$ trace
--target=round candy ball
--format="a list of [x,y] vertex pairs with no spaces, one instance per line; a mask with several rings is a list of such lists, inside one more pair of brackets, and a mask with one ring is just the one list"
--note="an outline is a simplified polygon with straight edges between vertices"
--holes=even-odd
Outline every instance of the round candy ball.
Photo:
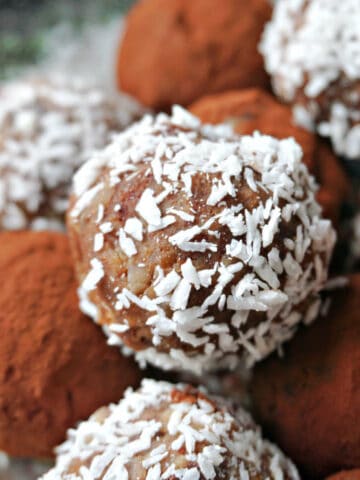
[[327,267],[334,243],[335,235],[330,222],[321,218],[321,209],[315,198],[315,183],[301,159],[301,149],[293,139],[281,140],[259,134],[238,137],[229,127],[204,125],[195,117],[178,107],[171,117],[163,114],[154,118],[150,116],[118,136],[110,146],[95,156],[77,172],[74,182],[74,194],[68,216],[68,225],[83,298],[82,307],[105,329],[111,344],[122,344],[134,351],[139,362],[149,362],[164,369],[186,369],[198,372],[223,366],[234,366],[241,359],[250,365],[264,357],[293,335],[300,321],[310,322],[316,315],[320,304],[318,294],[327,279]]
[[271,15],[271,8],[269,0],[197,0],[193,2],[186,0],[142,0],[135,5],[126,19],[124,36],[121,41],[118,59],[118,83],[121,90],[129,93],[146,105],[157,110],[169,110],[173,104],[187,105],[207,93],[213,93],[230,89],[257,86],[267,87],[269,82],[258,49],[258,45],[264,25]]
[[0,341],[0,449],[14,456],[23,457],[43,457],[52,456],[55,445],[64,440],[67,429],[78,421],[87,418],[96,408],[118,399],[129,385],[137,386],[142,375],[133,360],[121,356],[119,351],[106,345],[99,329],[81,313],[78,307],[77,289],[67,237],[57,232],[25,232],[4,232],[0,234],[0,276],[3,280],[0,295],[0,325],[2,334]]
[[293,105],[295,117],[299,124],[316,131],[321,135],[331,139],[334,148],[337,153],[351,159],[360,160],[360,2],[356,0],[279,0],[275,5],[272,19],[266,27],[260,48],[265,60],[266,69],[271,76],[274,89],[279,97]]
[[245,411],[231,407],[222,400],[209,397],[207,393],[182,384],[177,385],[145,379],[138,391],[128,390],[118,404],[113,404],[98,411],[85,422],[80,423],[77,428],[69,431],[67,441],[59,447],[56,466],[45,475],[42,480],[80,479],[87,478],[123,480],[144,480],[164,478],[198,480],[218,480],[225,479],[274,480],[280,478],[287,480],[298,480],[298,473],[293,464],[273,445],[262,438],[259,429]]
[[0,230],[35,229],[63,229],[65,212],[68,204],[69,191],[73,174],[84,162],[93,150],[104,147],[110,140],[113,133],[122,130],[141,115],[142,111],[138,105],[126,97],[107,93],[83,79],[55,76],[33,77],[13,81],[0,85]]

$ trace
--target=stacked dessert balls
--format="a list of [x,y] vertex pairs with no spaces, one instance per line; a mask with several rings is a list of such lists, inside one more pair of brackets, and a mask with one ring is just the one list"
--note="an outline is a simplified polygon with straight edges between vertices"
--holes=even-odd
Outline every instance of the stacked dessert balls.
[[[63,228],[66,207],[68,237],[61,233],[20,231],[0,233],[0,273],[8,278],[0,295],[0,321],[6,334],[0,341],[0,447],[12,455],[48,456],[57,443],[55,465],[42,480],[294,480],[301,477],[288,455],[296,462],[305,478],[321,478],[339,473],[340,477],[357,478],[360,433],[356,425],[360,382],[357,367],[359,289],[357,276],[347,278],[347,289],[325,294],[336,236],[332,221],[341,232],[341,210],[351,187],[336,153],[357,159],[357,3],[347,0],[338,5],[331,0],[279,1],[272,16],[267,0],[175,1],[141,0],[130,13],[117,60],[119,85],[149,107],[168,113],[148,114],[138,121],[144,109],[76,79],[32,79],[2,87],[0,148],[0,230]],[[249,382],[250,407],[267,434],[280,448],[269,442],[244,408],[244,385],[237,390],[235,405],[208,392],[206,388],[177,383],[178,378],[196,374],[196,384],[207,383],[208,372],[227,371],[244,368]],[[278,97],[293,104],[295,113],[313,133],[294,124],[291,109],[272,97],[258,45],[267,20],[260,47]],[[347,108],[340,144],[334,135],[333,114]],[[329,21],[328,39],[317,24],[320,11]],[[335,153],[325,140],[317,137],[316,132],[332,137]],[[323,55],[309,51],[313,41]],[[290,96],[286,87],[300,81]],[[335,403],[334,392],[342,393]],[[272,69],[278,55],[282,60]]]

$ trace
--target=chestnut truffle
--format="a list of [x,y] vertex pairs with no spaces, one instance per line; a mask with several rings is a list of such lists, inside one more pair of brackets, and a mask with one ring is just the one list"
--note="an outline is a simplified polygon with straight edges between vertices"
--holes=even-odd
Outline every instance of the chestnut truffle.
[[68,225],[83,298],[82,307],[105,329],[111,344],[124,345],[134,351],[139,362],[149,362],[164,369],[187,369],[198,373],[206,369],[234,366],[241,359],[251,366],[292,336],[299,321],[309,322],[316,316],[320,303],[318,295],[327,278],[327,268],[335,238],[330,222],[321,218],[321,210],[315,199],[314,181],[301,159],[301,149],[293,139],[280,140],[264,135],[238,136],[227,126],[202,125],[198,119],[177,106],[170,117],[162,113],[154,118],[149,116],[117,137],[109,147],[97,154],[78,171],[74,180],[74,194],[68,216]]
[[306,478],[322,478],[337,471],[354,468],[360,465],[360,387],[360,324],[359,320],[360,304],[360,273],[351,277],[347,289],[333,292],[332,303],[326,318],[320,319],[312,326],[298,333],[296,338],[286,346],[283,360],[273,356],[255,368],[251,389],[256,417],[264,427],[265,432],[295,461]]
[[144,380],[138,391],[127,390],[124,397],[120,402],[101,409],[75,429],[69,431],[67,441],[59,447],[56,467],[42,477],[43,480],[80,480],[84,479],[141,480],[176,479],[191,480],[238,480],[246,478],[250,480],[273,480],[282,478],[286,480],[298,480],[298,473],[293,464],[273,445],[262,438],[258,428],[246,412],[238,408],[233,408],[219,398],[211,398],[205,393],[186,385]]
[[303,149],[303,160],[320,185],[320,189],[317,196],[319,202],[323,208],[324,216],[331,219],[334,225],[338,222],[342,205],[349,195],[350,183],[340,163],[325,142],[319,140],[314,134],[294,124],[291,109],[287,106],[280,103],[268,93],[259,89],[245,89],[207,96],[197,101],[189,109],[204,122],[213,124],[227,122],[231,124],[236,132],[240,134],[250,134],[256,131],[279,138],[294,137]]
[[70,78],[56,75],[47,77],[33,77],[10,82],[0,86],[0,230],[33,229],[63,229],[64,217],[68,202],[68,195],[72,177],[74,173],[94,149],[102,148],[110,139],[113,132],[121,130],[140,117],[142,111],[138,105],[126,97],[108,94],[80,78]]
[[320,135],[330,138],[337,153],[352,159],[360,159],[360,0],[278,0],[275,6],[272,20],[266,27],[260,48],[264,56],[267,70],[272,77],[273,86],[278,96],[293,105],[296,120],[305,127],[317,131]]
[[101,333],[79,310],[75,278],[67,239],[65,235],[54,232],[30,232],[4,232],[0,234],[0,276],[2,283],[0,294],[0,323],[2,335],[0,342],[0,449],[14,456],[43,457],[51,455],[53,447],[63,440],[67,429],[76,422],[85,418],[102,405],[118,399],[129,385],[136,386],[140,380],[140,372],[132,361],[121,356],[119,352],[106,346]]
[[135,5],[127,18],[118,58],[118,82],[120,89],[129,93],[146,105],[158,110],[169,110],[173,104],[188,105],[205,94],[223,91],[235,88],[244,88],[254,86],[267,87],[268,81],[261,56],[258,52],[258,43],[265,24],[271,17],[271,8],[269,0],[198,0],[194,1],[182,0],[142,0]]

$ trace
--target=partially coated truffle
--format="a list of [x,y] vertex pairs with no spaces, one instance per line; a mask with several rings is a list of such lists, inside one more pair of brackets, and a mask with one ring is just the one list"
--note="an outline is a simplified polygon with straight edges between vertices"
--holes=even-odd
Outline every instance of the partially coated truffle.
[[264,56],[266,68],[272,78],[273,86],[279,97],[293,105],[295,117],[299,123],[310,129],[316,130],[320,135],[330,138],[337,153],[360,161],[360,2],[356,0],[278,0],[275,6],[272,20],[266,27],[260,48]]
[[251,366],[292,336],[301,320],[309,322],[315,317],[320,304],[318,293],[327,279],[327,268],[335,237],[330,222],[321,218],[320,207],[316,201],[314,180],[301,160],[301,149],[293,139],[280,140],[264,135],[238,136],[229,127],[204,125],[195,117],[177,106],[170,117],[162,113],[154,118],[149,116],[116,138],[110,146],[91,159],[74,177],[74,194],[68,216],[68,225],[83,298],[82,307],[103,327],[112,344],[122,344],[134,351],[139,362],[149,362],[164,369],[187,369],[198,373],[203,370],[235,365],[241,359]]
[[135,5],[126,20],[126,29],[121,44],[118,61],[118,82],[121,89],[129,93],[146,105],[159,110],[169,110],[173,104],[188,105],[205,94],[223,91],[230,89],[254,86],[266,87],[268,82],[264,69],[262,59],[257,48],[265,22],[270,18],[271,12],[270,2],[266,0],[198,0],[194,1],[182,0],[142,0]]
[[88,417],[96,408],[118,399],[129,385],[136,386],[140,380],[140,372],[132,361],[121,356],[118,350],[107,347],[100,331],[79,311],[75,278],[67,238],[64,234],[41,232],[5,232],[0,234],[0,276],[2,283],[0,294],[0,325],[1,329],[0,350],[0,449],[14,456],[43,457],[52,455],[52,448],[64,439],[66,430],[78,421]]
[[68,440],[58,448],[56,467],[44,476],[42,480],[80,480],[84,479],[113,480],[157,480],[161,479],[184,480],[238,480],[246,478],[250,480],[298,480],[298,474],[293,464],[273,445],[262,438],[259,429],[245,411],[232,408],[221,399],[208,397],[207,393],[182,384],[177,385],[145,379],[139,390],[126,392],[124,397],[118,404],[103,408],[68,434]]
[[0,230],[35,229],[62,229],[64,224],[64,216],[68,203],[69,190],[73,174],[94,150],[103,147],[111,138],[112,134],[125,128],[133,121],[141,116],[142,111],[136,103],[125,97],[109,94],[85,80],[78,78],[49,75],[49,77],[32,77],[14,81],[0,85]]
[[299,143],[303,150],[303,160],[311,172],[316,178],[320,186],[317,196],[319,202],[323,208],[324,216],[331,219],[333,223],[337,224],[342,206],[349,194],[350,183],[338,160],[326,143],[310,132],[294,124],[291,108],[278,102],[273,96],[260,89],[244,89],[206,96],[190,106],[190,111],[199,117],[203,122],[214,124],[226,122],[231,124],[236,132],[240,134],[251,134],[256,131],[279,138],[293,137]]
[[306,478],[321,478],[343,469],[356,468],[360,463],[360,428],[358,420],[360,415],[360,275],[350,276],[350,283],[347,288],[333,293],[331,307],[326,317],[317,321],[310,327],[298,333],[297,337],[285,347],[283,359],[273,356],[255,368],[251,390],[257,419],[261,422],[265,431],[296,463]]

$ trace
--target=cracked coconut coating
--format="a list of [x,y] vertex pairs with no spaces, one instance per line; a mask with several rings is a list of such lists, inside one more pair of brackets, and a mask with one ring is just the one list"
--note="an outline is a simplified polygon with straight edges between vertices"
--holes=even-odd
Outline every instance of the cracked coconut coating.
[[0,277],[2,281],[0,293],[0,327],[2,333],[0,339],[0,449],[14,456],[38,458],[52,456],[54,447],[65,439],[67,429],[77,422],[86,418],[96,409],[110,402],[117,401],[128,386],[138,386],[142,375],[135,362],[120,355],[119,349],[109,348],[103,340],[102,332],[79,310],[76,281],[67,237],[61,232],[0,232]]
[[68,203],[68,194],[73,174],[86,159],[94,149],[102,148],[110,139],[113,132],[122,130],[141,115],[141,109],[127,97],[112,96],[83,80],[58,76],[35,77],[7,83],[0,86],[0,230],[12,230],[28,228],[37,229],[63,229],[64,216]]
[[327,145],[312,133],[294,124],[291,109],[287,106],[280,103],[272,96],[266,92],[259,89],[244,89],[206,96],[190,106],[190,111],[200,118],[203,122],[215,124],[224,122],[230,123],[236,132],[240,134],[250,134],[256,131],[279,138],[293,137],[299,143],[303,150],[303,161],[319,183],[319,190],[316,197],[323,209],[324,218],[330,218],[334,225],[338,223],[341,207],[344,202],[348,197],[350,189],[349,180],[335,155]]
[[360,2],[356,0],[279,0],[275,6],[272,20],[266,27],[260,47],[265,59],[266,69],[271,76],[275,92],[284,100],[293,104],[294,114],[298,123],[308,128],[316,130],[321,135],[330,138],[337,153],[352,159],[360,160]]
[[129,93],[146,105],[157,110],[170,110],[173,104],[188,105],[205,94],[225,91],[230,89],[256,86],[268,88],[269,82],[258,47],[264,25],[271,18],[271,6],[268,0],[197,0],[193,2],[186,0],[143,0],[136,3],[126,19],[125,30],[118,56],[118,69],[117,78],[120,89]]
[[277,447],[262,438],[259,429],[244,410],[232,408],[222,400],[208,397],[206,393],[182,384],[175,385],[146,379],[137,391],[127,390],[124,397],[118,404],[103,408],[75,429],[68,432],[68,440],[56,450],[58,455],[55,468],[41,478],[45,480],[173,480],[224,480],[231,479],[266,480],[295,480],[299,478],[296,468]]
[[139,362],[148,362],[165,369],[186,369],[197,372],[222,366],[234,367],[240,358],[250,365],[262,358],[292,336],[299,321],[309,322],[316,316],[320,303],[318,294],[327,278],[327,268],[336,236],[330,222],[321,218],[321,209],[315,199],[315,183],[301,159],[301,149],[293,139],[280,140],[264,135],[238,136],[227,126],[202,125],[198,119],[178,106],[171,117],[161,114],[154,118],[149,116],[117,137],[110,146],[92,158],[75,176],[72,203],[68,215],[68,225],[81,288],[82,308],[103,326],[111,344],[124,345],[134,351]]

